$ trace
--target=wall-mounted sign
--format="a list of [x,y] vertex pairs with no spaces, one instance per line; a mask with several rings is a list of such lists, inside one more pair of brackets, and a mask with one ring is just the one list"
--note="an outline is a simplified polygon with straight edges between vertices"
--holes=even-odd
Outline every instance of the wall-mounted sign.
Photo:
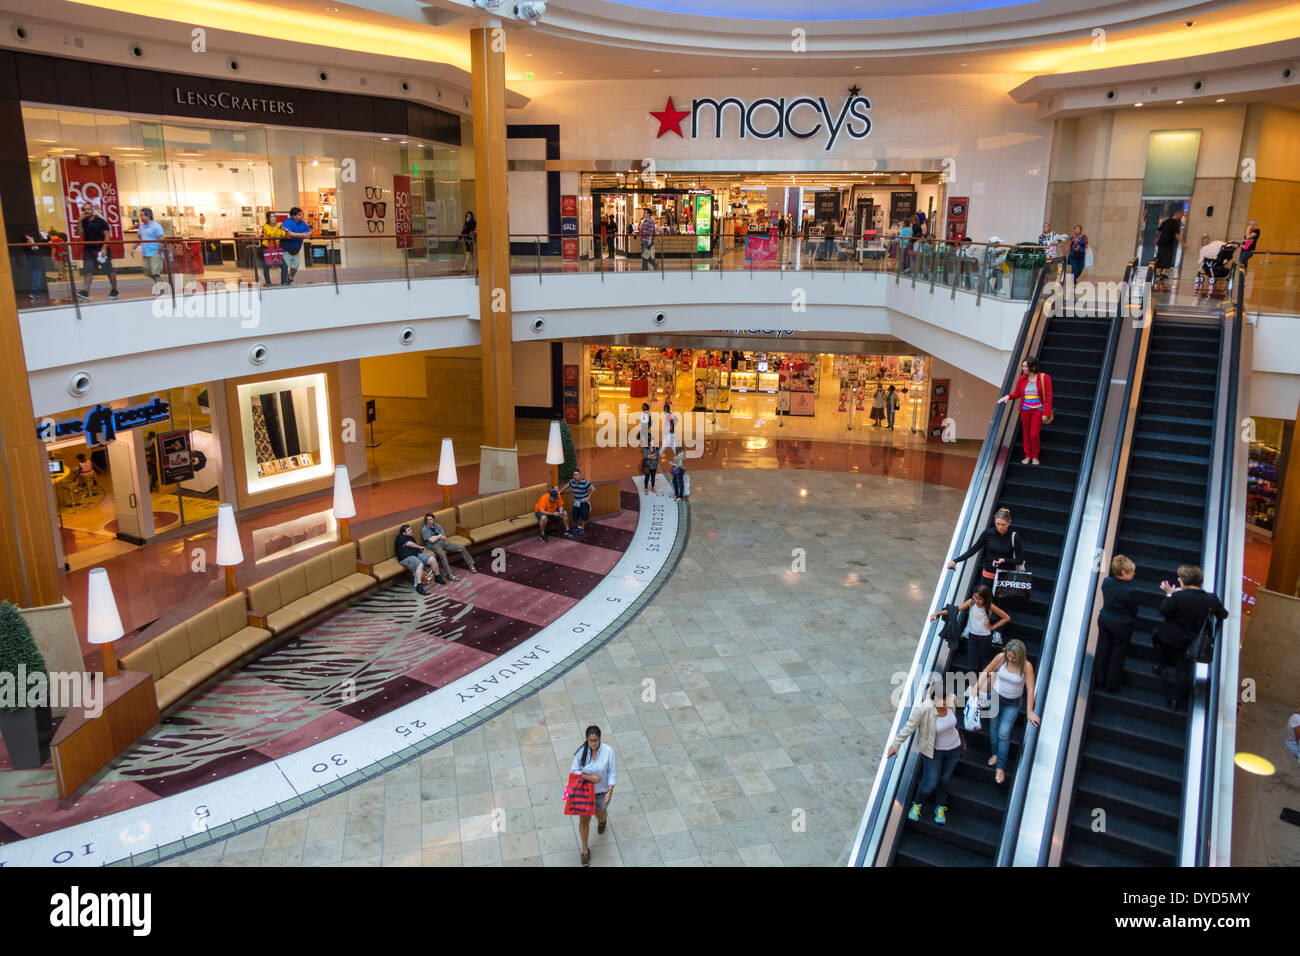
[[906,192],[891,192],[890,211],[890,223],[892,228],[899,228],[903,225],[911,225],[914,220],[916,211],[916,194],[913,190]]
[[407,175],[394,175],[393,180],[394,202],[394,232],[396,239],[396,249],[408,249],[412,247],[412,234],[411,177]]
[[114,440],[118,431],[133,429],[168,420],[170,416],[169,404],[156,396],[151,403],[140,406],[118,409],[97,405],[88,412],[84,419],[76,419],[54,422],[48,419],[36,427],[38,439],[48,442],[84,433],[88,445],[96,445]]
[[932,384],[931,397],[927,435],[927,441],[937,443],[943,442],[943,423],[948,413],[949,379],[933,379]]
[[193,478],[196,470],[192,456],[189,433],[185,431],[171,431],[157,436],[158,458],[161,474],[160,484],[176,484]]
[[969,208],[969,197],[950,197],[947,202],[947,229],[946,238],[950,240],[960,240],[965,238],[966,232]]
[[821,224],[838,222],[840,210],[840,193],[836,191],[819,191],[815,193],[814,208],[814,221]]
[[677,110],[671,96],[662,111],[648,111],[659,123],[658,138],[670,132],[682,137],[681,122],[690,117],[690,139],[699,139],[702,113],[706,131],[710,118],[714,137],[721,140],[727,127],[735,131],[742,140],[748,137],[763,140],[789,136],[799,139],[810,139],[820,135],[825,137],[824,149],[830,151],[843,133],[854,140],[862,140],[871,133],[872,123],[866,112],[871,108],[870,101],[854,86],[838,110],[831,107],[825,97],[760,98],[747,103],[736,97],[726,97],[720,100],[708,97],[693,99],[689,110]]
[[276,113],[290,115],[295,114],[295,106],[293,101],[242,96],[228,91],[210,92],[202,92],[174,87],[175,103],[182,105],[210,107],[234,111]]

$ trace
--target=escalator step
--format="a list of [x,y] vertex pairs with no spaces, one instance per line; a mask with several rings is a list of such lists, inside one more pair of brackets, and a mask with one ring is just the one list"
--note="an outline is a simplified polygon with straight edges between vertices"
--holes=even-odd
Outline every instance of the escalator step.
[[1176,826],[1181,812],[1181,800],[1179,795],[1157,792],[1141,788],[1133,788],[1108,777],[1085,771],[1079,776],[1077,806],[1102,807],[1109,813],[1116,810],[1131,818],[1158,826]]

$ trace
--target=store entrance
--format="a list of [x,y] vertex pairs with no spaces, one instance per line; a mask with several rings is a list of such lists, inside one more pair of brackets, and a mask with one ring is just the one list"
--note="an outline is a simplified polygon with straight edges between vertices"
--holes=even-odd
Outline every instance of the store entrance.
[[922,354],[871,354],[798,349],[794,344],[777,348],[703,348],[671,346],[588,345],[583,352],[589,386],[587,415],[638,415],[643,404],[658,414],[667,402],[676,414],[696,413],[709,435],[746,437],[764,435],[844,441],[877,439],[902,444],[925,444],[930,424],[931,358]]
[[[154,395],[138,396],[112,403],[111,409],[100,413],[97,429],[89,434],[85,424],[94,420],[95,406],[61,412],[36,424],[41,435],[65,433],[46,444],[51,484],[66,562],[74,569],[126,552],[159,534],[214,517],[220,500],[218,488],[221,456],[212,428],[207,385],[171,389]],[[110,411],[119,413],[135,409],[134,418],[148,423],[135,427],[115,427],[111,440],[106,437],[103,419]],[[187,461],[191,469],[175,467]]]

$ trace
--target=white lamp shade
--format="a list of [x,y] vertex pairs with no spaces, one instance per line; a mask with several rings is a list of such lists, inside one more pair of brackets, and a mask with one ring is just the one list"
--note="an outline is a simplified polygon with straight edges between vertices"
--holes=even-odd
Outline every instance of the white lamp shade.
[[217,548],[216,563],[220,566],[230,566],[242,564],[244,558],[238,530],[232,505],[224,503],[219,505],[217,527]]
[[437,484],[441,486],[453,486],[458,484],[458,480],[452,438],[444,438],[441,443],[440,458],[438,467]]
[[335,468],[335,477],[333,506],[334,518],[339,519],[349,519],[357,515],[353,499],[349,476],[346,466],[340,465]]
[[124,635],[124,631],[106,570],[102,568],[94,568],[88,573],[87,626],[86,638],[88,643],[97,644],[111,643]]
[[564,456],[561,435],[560,424],[558,420],[551,423],[546,457],[546,464],[551,465],[559,465],[564,463]]

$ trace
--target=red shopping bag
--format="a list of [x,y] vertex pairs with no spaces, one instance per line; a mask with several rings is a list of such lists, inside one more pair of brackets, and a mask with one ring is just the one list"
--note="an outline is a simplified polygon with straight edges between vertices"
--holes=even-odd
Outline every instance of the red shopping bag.
[[594,782],[582,779],[582,775],[577,773],[571,773],[564,794],[564,815],[594,815]]

